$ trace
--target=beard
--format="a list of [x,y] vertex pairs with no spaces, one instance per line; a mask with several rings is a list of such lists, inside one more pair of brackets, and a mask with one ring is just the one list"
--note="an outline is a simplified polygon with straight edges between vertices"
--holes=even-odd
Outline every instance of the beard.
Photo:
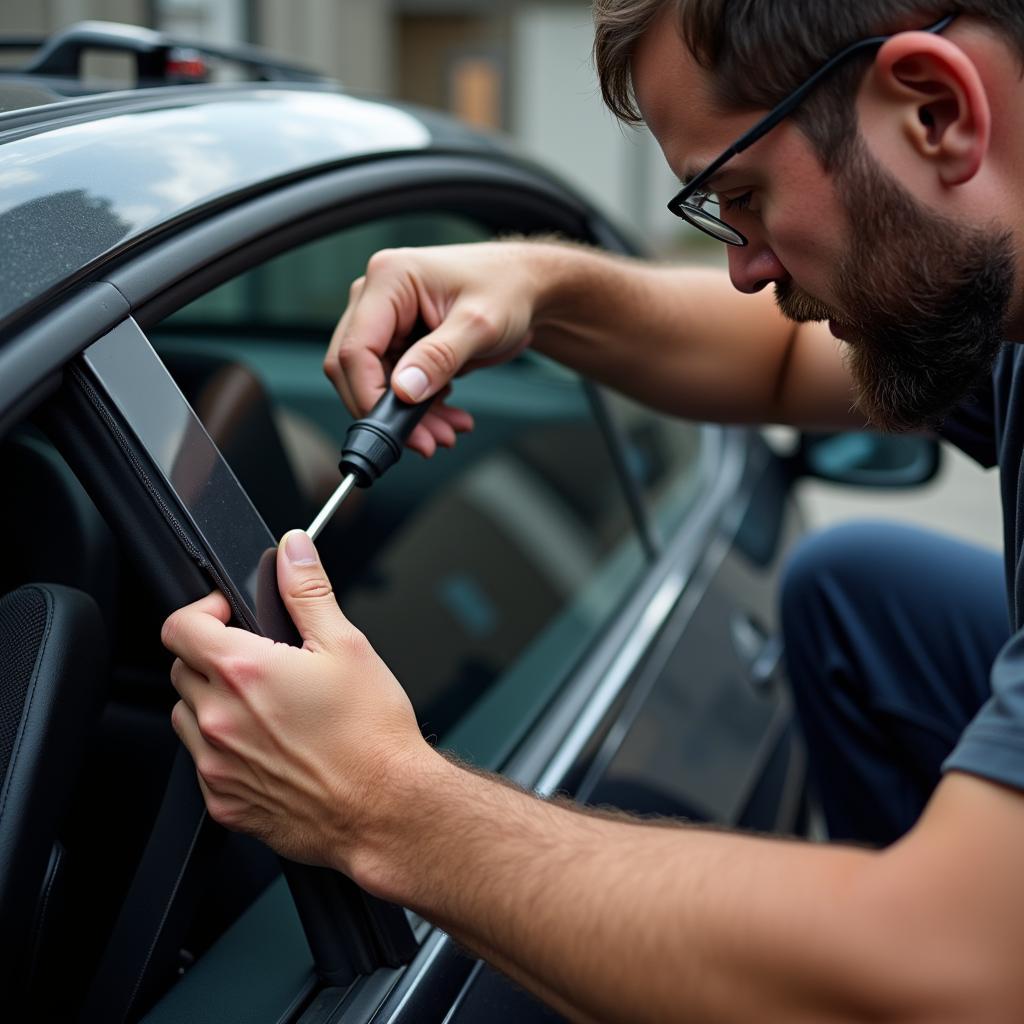
[[805,294],[787,280],[776,285],[776,302],[785,316],[799,322],[832,320],[850,340],[847,357],[856,390],[856,404],[875,428],[894,432],[937,427],[949,412],[987,376],[1005,339],[1005,328],[1015,282],[1015,255],[1010,235],[963,226],[926,210],[875,162],[861,141],[856,142],[849,163],[836,175],[852,229],[852,242],[838,269],[835,309]]

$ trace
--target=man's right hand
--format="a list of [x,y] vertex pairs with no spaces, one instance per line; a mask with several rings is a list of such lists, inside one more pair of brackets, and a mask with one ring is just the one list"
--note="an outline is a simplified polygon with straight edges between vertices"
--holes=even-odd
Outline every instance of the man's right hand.
[[[409,438],[409,447],[429,457],[438,446],[453,447],[457,434],[473,429],[471,414],[444,402],[452,378],[465,371],[510,360],[530,343],[538,302],[545,280],[543,246],[527,242],[499,242],[426,248],[382,250],[370,259],[365,276],[352,283],[348,306],[333,334],[323,368],[353,416],[366,415],[391,383],[398,397],[413,403],[436,395],[434,405]],[[420,316],[431,332],[406,349],[405,341]]]

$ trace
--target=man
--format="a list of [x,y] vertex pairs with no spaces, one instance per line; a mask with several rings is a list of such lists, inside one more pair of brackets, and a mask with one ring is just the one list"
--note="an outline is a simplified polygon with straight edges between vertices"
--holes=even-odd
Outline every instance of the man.
[[[350,409],[365,413],[390,382],[408,400],[438,394],[457,371],[512,357],[525,343],[664,410],[699,419],[782,422],[817,428],[935,426],[1004,472],[1011,621],[990,559],[934,538],[861,531],[813,543],[790,574],[783,599],[791,673],[834,836],[871,840],[882,848],[798,843],[589,815],[549,803],[450,763],[424,743],[404,691],[338,608],[308,536],[290,532],[279,552],[280,589],[306,644],[297,651],[227,627],[228,604],[215,594],[169,617],[163,640],[176,655],[174,726],[193,755],[212,817],[258,835],[287,856],[339,868],[372,892],[417,910],[566,1014],[580,1020],[813,1021],[878,1019],[999,1021],[1024,1020],[1024,885],[1024,635],[1020,629],[1018,478],[1022,448],[1015,384],[1024,319],[1020,256],[1024,243],[1024,10],[1017,0],[961,0],[948,10],[923,0],[598,0],[596,56],[606,99],[619,115],[646,120],[674,171],[689,183],[672,208],[729,245],[729,277],[635,264],[572,247],[530,242],[379,253],[354,287],[325,366]],[[472,426],[469,416],[439,400],[410,442],[426,456]],[[419,314],[433,332],[402,354],[398,347]],[[792,102],[733,154],[728,149],[789,95]]]

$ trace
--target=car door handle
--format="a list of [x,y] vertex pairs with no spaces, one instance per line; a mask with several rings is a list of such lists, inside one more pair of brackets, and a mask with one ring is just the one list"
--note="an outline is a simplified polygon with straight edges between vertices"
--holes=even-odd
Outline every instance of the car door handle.
[[751,687],[760,692],[768,690],[774,682],[784,654],[784,645],[780,635],[768,632],[746,612],[739,612],[732,617],[730,629],[734,650],[741,661],[747,668],[747,677]]

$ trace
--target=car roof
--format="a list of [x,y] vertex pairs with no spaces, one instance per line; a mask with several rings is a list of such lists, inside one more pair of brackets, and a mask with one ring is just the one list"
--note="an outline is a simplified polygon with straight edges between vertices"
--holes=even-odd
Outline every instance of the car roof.
[[153,236],[256,193],[328,168],[388,155],[428,152],[511,155],[502,142],[473,132],[441,115],[390,102],[356,97],[331,84],[253,83],[242,85],[192,85],[108,93],[0,113],[0,326],[53,290]]

